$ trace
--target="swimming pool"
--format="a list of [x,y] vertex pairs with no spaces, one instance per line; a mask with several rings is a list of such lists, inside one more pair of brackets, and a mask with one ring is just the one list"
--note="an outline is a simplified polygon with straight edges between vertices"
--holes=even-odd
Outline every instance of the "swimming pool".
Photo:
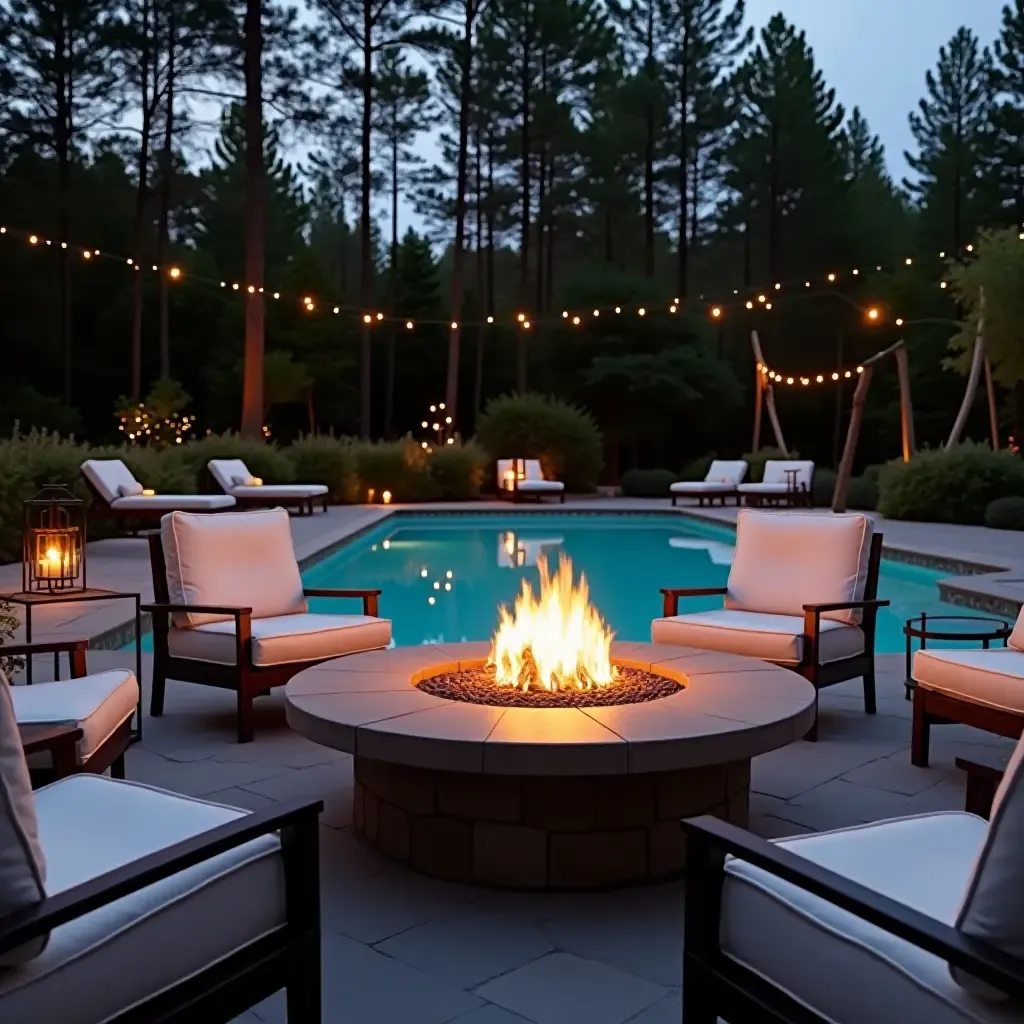
[[[381,614],[392,620],[395,644],[402,646],[437,642],[488,639],[496,629],[496,606],[513,601],[524,577],[537,585],[537,558],[545,554],[553,564],[564,552],[587,577],[594,603],[621,640],[649,641],[651,620],[661,614],[661,586],[713,587],[726,584],[735,536],[731,530],[678,516],[519,514],[500,515],[404,516],[388,521],[303,572],[308,587],[382,587]],[[883,560],[878,595],[893,602],[879,614],[877,648],[881,654],[904,651],[902,627],[907,618],[920,614],[964,614],[967,610],[940,601],[937,581],[949,573]],[[696,611],[720,606],[720,598],[686,600],[685,609]],[[311,611],[339,610],[338,601],[312,600]]]

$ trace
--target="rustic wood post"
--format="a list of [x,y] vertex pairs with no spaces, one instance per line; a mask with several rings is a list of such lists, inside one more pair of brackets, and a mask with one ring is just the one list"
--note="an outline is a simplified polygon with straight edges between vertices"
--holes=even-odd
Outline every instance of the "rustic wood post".
[[991,434],[993,451],[998,451],[1000,447],[1000,437],[998,411],[991,364],[987,356],[984,361],[985,382],[988,405],[990,429]]
[[860,373],[853,397],[852,407],[845,445],[838,470],[832,504],[832,512],[837,513],[846,512],[846,497],[861,426],[866,398],[873,372],[872,366],[866,364]]
[[909,364],[905,344],[901,344],[895,353],[898,377],[900,402],[902,454],[904,463],[909,461],[916,449],[909,376]]
[[[777,446],[785,458],[789,458],[789,452],[782,433],[776,410],[774,399],[774,389],[771,383],[765,379],[759,368],[757,374],[761,377],[762,383],[764,400],[770,422],[772,426]],[[766,365],[764,359],[757,331],[751,331],[751,341],[756,363],[760,366]]]
[[760,446],[761,433],[762,413],[764,402],[764,384],[763,375],[758,371],[756,372],[755,389],[755,405],[752,447],[751,451],[756,454],[759,450]]
[[959,442],[975,399],[984,362],[984,312],[985,304],[984,291],[979,291],[979,313],[977,331],[965,396],[953,427],[945,446],[945,450],[949,450]]

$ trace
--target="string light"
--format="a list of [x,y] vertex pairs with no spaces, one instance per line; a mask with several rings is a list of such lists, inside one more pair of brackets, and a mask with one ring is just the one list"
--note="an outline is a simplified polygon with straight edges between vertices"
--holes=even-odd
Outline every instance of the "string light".
[[[180,279],[182,275],[181,269],[175,266],[170,268],[168,272],[170,278],[174,280]],[[87,258],[89,253],[86,253]]]

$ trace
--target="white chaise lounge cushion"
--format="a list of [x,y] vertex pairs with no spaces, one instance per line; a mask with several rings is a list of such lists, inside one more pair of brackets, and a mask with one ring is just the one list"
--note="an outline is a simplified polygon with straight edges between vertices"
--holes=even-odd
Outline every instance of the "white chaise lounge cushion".
[[942,692],[974,703],[1024,714],[1024,652],[1008,648],[984,650],[972,649],[957,649],[945,650],[929,648],[915,652],[912,671],[914,680],[926,689]]
[[134,511],[154,513],[180,511],[203,512],[213,512],[233,507],[236,503],[235,498],[227,495],[172,495],[161,494],[157,495],[136,495],[119,498],[111,503],[111,508],[120,511]]
[[[304,613],[307,607],[293,545],[288,513],[283,509],[276,508],[242,513],[211,516],[174,512],[161,519],[161,531],[170,603],[252,608],[253,619]],[[230,616],[216,614],[174,613],[174,625],[185,627],[220,621],[232,621]]]
[[[0,918],[38,903],[44,896],[47,864],[38,832],[37,818],[28,770],[11,699],[11,687],[4,673],[0,670]],[[44,938],[23,945],[0,956],[0,968],[21,964],[39,955],[48,941]],[[5,1016],[0,1003],[0,1018],[13,1021],[19,1018]]]
[[731,494],[736,488],[736,484],[718,481],[680,481],[670,484],[670,492],[680,494]]
[[670,490],[674,493],[711,493],[732,492],[745,476],[749,465],[743,460],[713,460],[703,481],[681,481],[671,485]]
[[[976,998],[953,982],[945,961],[741,860],[728,860],[722,895],[722,951],[829,1020],[840,1022],[899,1022],[903,1024],[1008,1024],[1021,1018],[1007,1015],[1005,1008]],[[962,811],[920,815],[780,840],[778,845],[952,927],[974,862],[984,843],[987,822]]]
[[[516,489],[525,493],[560,492],[564,490],[564,485],[561,481],[545,480],[539,459],[516,460],[512,459],[502,459],[497,462],[498,483],[500,488],[510,491]],[[524,478],[515,481],[514,487],[507,475],[515,470],[517,461],[521,461]]]
[[240,459],[213,459],[208,462],[208,470],[225,493],[230,493],[235,486],[235,480],[248,480],[253,477],[244,461]]
[[[987,942],[1019,960],[1024,959],[1024,887],[1021,883],[1024,863],[1024,739],[1020,739],[1015,748],[993,800],[984,846],[977,858],[955,924],[965,935]],[[1005,999],[1006,995],[955,967],[951,972],[955,980],[969,990],[992,998]]]
[[213,459],[208,464],[208,468],[223,491],[236,498],[256,498],[270,501],[318,497],[328,493],[329,487],[318,484],[284,484],[260,485],[236,484],[236,480],[248,481],[254,478],[242,459],[229,459],[221,460]]
[[84,462],[81,468],[84,475],[107,504],[111,505],[124,495],[141,495],[143,488],[124,463],[118,459],[91,459]]
[[[736,552],[729,576],[724,606],[728,609],[784,615],[802,616],[804,603],[833,603],[862,599],[865,589],[873,528],[871,519],[859,513],[829,516],[798,512],[781,513],[742,509],[737,518]],[[861,611],[844,610],[824,613],[823,618],[853,624],[862,620]]]
[[[739,654],[780,664],[800,664],[804,656],[803,616],[789,616],[720,609],[655,619],[652,624],[652,642]],[[859,655],[864,651],[863,631],[857,626],[822,619],[819,637],[819,665]]]
[[806,460],[768,460],[765,464],[761,483],[742,484],[741,490],[756,493],[757,490],[772,488],[783,492],[794,489],[790,484],[791,478],[797,491],[809,491],[812,486],[815,462]]
[[[252,662],[259,667],[318,660],[387,647],[391,641],[391,624],[390,620],[360,615],[343,615],[306,613],[252,619]],[[222,664],[235,664],[235,637],[234,620],[210,623],[187,629],[172,628],[169,632],[169,651],[172,656]]]
[[[77,745],[76,758],[78,764],[86,762],[114,732],[135,713],[139,696],[139,687],[134,674],[127,670],[113,670],[73,679],[37,683],[13,688],[11,693],[16,720],[20,725],[35,724],[75,725],[83,730],[83,736]],[[49,764],[49,754],[38,754],[43,765]]]
[[[211,965],[242,946],[282,926],[285,920],[284,878],[278,837],[267,835],[153,885],[54,930],[47,950],[30,964],[0,975],[0,1019],[11,1022],[100,1022]],[[78,774],[45,787],[35,794],[41,841],[49,863],[47,895],[55,895],[148,855],[246,815],[246,811],[96,775]]]

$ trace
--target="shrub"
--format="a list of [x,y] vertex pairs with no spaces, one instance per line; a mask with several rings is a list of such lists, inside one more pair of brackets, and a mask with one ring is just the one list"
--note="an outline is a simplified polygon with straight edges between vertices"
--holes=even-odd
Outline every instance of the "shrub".
[[780,449],[772,447],[762,448],[757,453],[745,453],[742,457],[748,464],[748,471],[744,482],[757,483],[762,482],[764,473],[764,465],[767,461],[774,460],[797,459],[800,453],[792,451],[788,456],[784,455]]
[[678,479],[686,481],[703,481],[706,477],[712,463],[717,457],[716,453],[712,452],[693,460],[683,467],[679,475]]
[[885,466],[880,477],[879,511],[888,518],[909,520],[971,524],[983,524],[988,503],[1003,497],[1024,497],[1024,463],[1014,454],[1007,451],[992,452],[988,447],[966,443],[948,451],[922,451],[908,462],[892,461]]
[[356,459],[358,476],[362,492],[359,497],[359,501],[367,501],[370,488],[375,491],[375,501],[380,501],[383,490],[391,491],[393,502],[417,502],[431,499],[435,493],[435,486],[429,470],[429,453],[410,437],[394,442],[361,442],[353,444],[352,449]]
[[430,455],[428,463],[434,492],[437,498],[443,500],[470,500],[479,496],[488,463],[487,453],[476,443],[471,441],[464,444],[455,443],[438,448]]
[[884,464],[873,464],[864,468],[862,475],[864,479],[871,481],[877,484],[880,478],[880,474],[884,468]]
[[191,475],[193,482],[191,489],[204,493],[219,493],[220,489],[208,471],[208,462],[213,459],[242,459],[252,474],[269,484],[289,483],[294,480],[294,468],[290,458],[272,443],[244,438],[232,431],[222,434],[211,434],[204,437],[170,449],[164,457],[184,466]]
[[632,469],[623,474],[621,480],[621,491],[623,496],[642,498],[661,498],[670,496],[670,485],[679,479],[678,474],[666,469]]
[[985,525],[992,528],[999,529],[1024,531],[1024,497],[1016,496],[1008,496],[995,499],[989,503],[985,511]]
[[832,501],[837,474],[832,469],[816,469],[813,480],[812,491],[813,504],[817,507],[829,507]]
[[877,511],[879,496],[879,487],[877,482],[862,476],[850,478],[847,493],[847,508],[864,511]]
[[283,452],[292,463],[294,479],[300,483],[321,484],[328,486],[330,501],[351,503],[360,501],[361,488],[358,472],[358,459],[351,440],[322,434],[302,436]]
[[477,438],[492,460],[507,458],[536,458],[540,460],[546,475],[562,481],[568,491],[587,492],[595,490],[602,465],[602,438],[599,428],[589,413],[559,399],[534,393],[499,397],[489,402],[477,428]]

